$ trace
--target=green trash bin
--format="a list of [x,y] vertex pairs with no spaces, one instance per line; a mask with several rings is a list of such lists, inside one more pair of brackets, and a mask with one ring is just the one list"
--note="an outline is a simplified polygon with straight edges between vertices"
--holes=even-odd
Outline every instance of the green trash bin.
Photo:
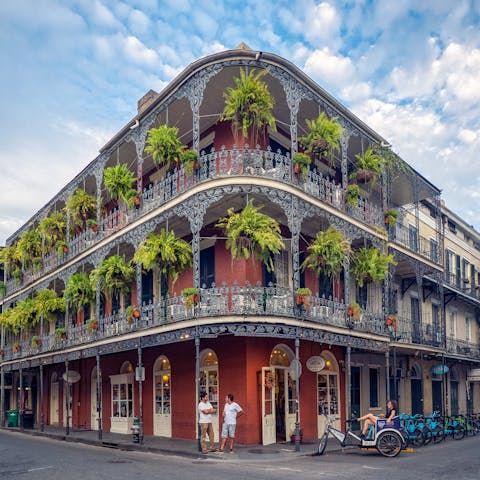
[[19,413],[18,410],[7,410],[6,412],[7,422],[7,426],[10,427],[18,427],[18,417]]

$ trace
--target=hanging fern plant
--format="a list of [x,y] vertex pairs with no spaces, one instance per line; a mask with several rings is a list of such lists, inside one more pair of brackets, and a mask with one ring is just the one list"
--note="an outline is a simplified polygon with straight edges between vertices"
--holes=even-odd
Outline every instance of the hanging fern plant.
[[104,183],[105,187],[112,199],[116,201],[121,200],[130,208],[133,206],[134,198],[139,193],[132,187],[136,182],[135,174],[130,170],[126,164],[122,164],[106,168],[104,171]]
[[241,68],[239,77],[234,78],[235,87],[228,87],[224,93],[225,101],[225,106],[220,118],[222,120],[231,121],[236,144],[238,141],[238,136],[240,132],[245,139],[248,138],[253,146],[255,146],[260,135],[265,136],[268,125],[272,130],[276,130],[276,125],[273,113],[274,100],[269,90],[267,84],[261,79],[268,73],[268,69],[257,72],[253,69],[247,74],[245,69]]
[[101,291],[109,295],[111,294],[114,289],[124,294],[130,290],[130,286],[135,276],[135,270],[131,263],[126,261],[125,258],[119,255],[112,255],[111,257],[105,258],[97,268],[91,272],[90,279],[93,284],[99,282]]
[[35,311],[37,322],[41,318],[52,321],[54,320],[53,314],[59,312],[65,312],[66,303],[64,297],[58,297],[57,293],[53,290],[49,289],[45,289],[37,292],[37,293],[34,299]]
[[305,259],[302,265],[303,269],[307,268],[314,271],[318,275],[322,272],[329,276],[338,274],[341,270],[345,261],[349,259],[351,251],[350,241],[344,237],[345,236],[331,225],[327,230],[318,232],[312,243],[307,247],[308,255]]
[[353,254],[353,264],[351,267],[351,271],[360,287],[367,283],[373,282],[376,283],[383,281],[388,274],[389,265],[396,265],[393,254],[389,254],[381,253],[376,247],[371,247],[369,248],[362,248]]
[[227,237],[226,246],[230,250],[233,259],[240,258],[247,260],[253,256],[265,264],[268,271],[272,272],[274,268],[272,256],[286,247],[282,239],[279,223],[276,220],[260,212],[261,207],[254,207],[252,198],[241,212],[236,213],[233,208],[228,209],[226,217],[220,218],[216,226],[223,229]]
[[77,189],[73,195],[67,200],[66,209],[71,218],[71,225],[75,233],[79,233],[86,228],[86,223],[88,219],[96,217],[97,200],[94,196],[81,189]]
[[154,162],[157,166],[164,164],[169,168],[173,165],[180,164],[182,153],[185,147],[182,144],[178,136],[179,128],[162,125],[157,128],[151,128],[147,133],[145,152],[151,154]]
[[91,281],[86,273],[76,273],[70,277],[70,279],[64,292],[64,297],[68,306],[72,307],[77,313],[85,306],[91,303],[95,298],[95,293]]
[[192,256],[192,249],[189,243],[175,236],[174,231],[167,231],[163,228],[159,234],[151,233],[144,242],[141,243],[134,255],[133,261],[141,264],[145,271],[149,271],[158,267],[160,274],[170,279],[175,283],[180,273],[191,267],[193,263]]

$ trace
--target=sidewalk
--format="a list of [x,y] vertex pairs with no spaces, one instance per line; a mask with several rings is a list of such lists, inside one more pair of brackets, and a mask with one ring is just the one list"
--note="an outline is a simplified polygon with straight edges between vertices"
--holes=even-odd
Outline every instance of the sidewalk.
[[[46,426],[43,433],[38,429],[23,429],[2,427],[2,431],[8,431],[26,435],[47,437],[55,440],[81,443],[101,447],[118,449],[128,451],[138,451],[159,454],[175,455],[184,457],[210,459],[229,461],[287,461],[293,458],[312,455],[316,452],[317,442],[301,443],[299,452],[295,452],[295,446],[290,443],[279,443],[266,446],[260,445],[252,445],[248,446],[234,445],[234,453],[224,452],[226,453],[214,452],[204,455],[199,452],[197,440],[178,439],[153,436],[145,436],[142,445],[132,442],[132,436],[107,432],[103,432],[101,440],[98,440],[98,431],[70,429],[70,434],[66,435],[65,428]],[[340,448],[335,442],[329,442],[327,450],[334,451]]]

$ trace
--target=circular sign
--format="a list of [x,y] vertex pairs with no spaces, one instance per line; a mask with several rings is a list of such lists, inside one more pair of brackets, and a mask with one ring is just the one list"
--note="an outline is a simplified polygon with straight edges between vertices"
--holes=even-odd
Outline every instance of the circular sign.
[[296,359],[294,359],[290,364],[289,370],[290,376],[294,381],[298,378],[296,377],[297,371],[297,364],[298,366],[298,377],[300,377],[302,372],[302,366],[300,362]]
[[448,366],[444,365],[436,365],[430,368],[433,375],[440,375],[448,373],[449,369]]
[[307,360],[306,365],[309,371],[316,372],[322,371],[325,367],[325,360],[320,356],[312,356]]

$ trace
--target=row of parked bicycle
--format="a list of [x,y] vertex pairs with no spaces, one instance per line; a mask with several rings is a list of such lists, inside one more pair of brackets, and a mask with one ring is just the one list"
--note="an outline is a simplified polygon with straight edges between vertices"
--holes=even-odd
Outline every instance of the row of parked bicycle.
[[480,433],[480,414],[466,415],[460,415],[443,417],[436,411],[427,416],[418,414],[414,415],[400,414],[400,430],[407,444],[417,447],[432,443],[438,443],[449,437],[458,440],[462,439],[466,436],[474,436]]

